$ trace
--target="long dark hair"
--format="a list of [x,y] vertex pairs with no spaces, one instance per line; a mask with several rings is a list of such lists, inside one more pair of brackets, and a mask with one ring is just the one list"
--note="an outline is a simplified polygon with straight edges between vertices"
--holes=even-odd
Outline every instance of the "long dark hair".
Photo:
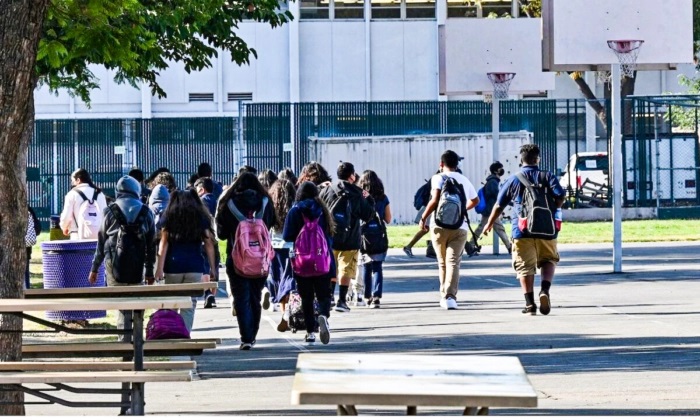
[[208,211],[194,190],[186,190],[184,191],[175,191],[171,194],[169,203],[162,216],[165,220],[163,230],[167,231],[170,240],[177,242],[195,242],[204,240],[208,231],[213,234],[211,219]]
[[385,195],[384,188],[383,184],[381,180],[375,172],[371,170],[365,170],[359,180],[359,186],[363,189],[368,192],[371,197],[376,201],[384,199]]
[[274,182],[278,179],[277,175],[272,171],[268,169],[263,171],[258,175],[258,179],[266,190],[270,191],[269,190]]
[[312,199],[318,203],[322,209],[324,218],[326,222],[326,226],[328,227],[328,234],[332,236],[335,232],[335,222],[329,210],[323,201],[319,198],[319,189],[313,182],[307,181],[300,184],[297,190],[295,200],[298,202],[309,199]]
[[99,193],[103,191],[94,184],[92,180],[90,175],[87,170],[82,168],[78,168],[78,169],[74,171],[71,175],[71,179],[77,180],[88,185],[94,189]]
[[258,193],[260,197],[269,197],[269,195],[257,178],[256,175],[250,172],[244,172],[235,177],[230,187],[225,190],[218,201],[217,212],[223,212],[227,207],[227,203],[234,195],[242,193],[247,190],[252,190]]
[[283,228],[286,217],[294,202],[296,193],[294,185],[289,180],[279,179],[273,183],[269,191],[274,208],[277,220],[274,226],[275,229],[280,230]]
[[302,169],[297,181],[297,186],[300,186],[304,182],[308,181],[318,185],[328,181],[332,181],[332,179],[325,168],[319,163],[315,161],[313,161],[306,164]]
[[284,179],[290,181],[295,187],[297,184],[298,179],[297,177],[292,169],[288,167],[287,167],[283,169],[278,173],[278,179]]

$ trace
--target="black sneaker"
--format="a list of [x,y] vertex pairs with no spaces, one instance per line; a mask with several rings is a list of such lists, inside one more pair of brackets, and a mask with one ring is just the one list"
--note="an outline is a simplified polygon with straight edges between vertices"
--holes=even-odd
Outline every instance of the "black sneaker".
[[204,308],[212,308],[216,306],[215,297],[212,293],[211,295],[208,295],[205,300]]
[[253,345],[252,343],[248,343],[244,342],[240,344],[239,349],[240,350],[252,350],[250,349],[254,346]]
[[377,298],[373,298],[369,306],[370,308],[375,309],[379,309],[380,307],[380,300]]
[[311,332],[313,333],[307,333],[305,337],[305,341],[307,344],[311,344],[315,343],[316,338],[315,333]]
[[522,314],[527,315],[536,315],[537,313],[537,306],[535,305],[530,305],[532,306],[527,306],[522,310]]
[[330,339],[330,326],[329,328],[327,317],[323,315],[318,316],[318,321],[320,333],[320,337],[321,341],[324,345],[329,343]]
[[539,295],[540,307],[540,313],[543,315],[547,315],[550,313],[551,309],[550,299],[548,293],[541,291]]
[[411,248],[407,247],[405,247],[404,246],[403,251],[408,257],[413,258],[414,256],[412,252]]
[[348,312],[351,310],[350,309],[345,301],[338,301],[335,307],[335,311],[340,312]]

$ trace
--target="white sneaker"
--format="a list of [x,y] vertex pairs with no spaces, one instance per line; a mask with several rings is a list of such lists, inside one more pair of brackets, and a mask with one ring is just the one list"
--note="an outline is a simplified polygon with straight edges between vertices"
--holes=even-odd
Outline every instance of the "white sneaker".
[[278,303],[274,303],[270,305],[269,311],[272,312],[279,312],[280,310],[280,304]]
[[264,310],[268,310],[270,307],[271,301],[270,299],[271,295],[269,290],[265,287],[264,287],[262,291],[262,294],[261,305]]
[[447,309],[447,303],[445,298],[441,298],[439,303],[441,308]]
[[450,310],[454,310],[458,309],[458,305],[455,299],[451,297],[446,299],[446,309]]
[[366,307],[367,305],[366,301],[361,297],[360,296],[356,296],[358,297],[352,301],[353,306],[360,307]]

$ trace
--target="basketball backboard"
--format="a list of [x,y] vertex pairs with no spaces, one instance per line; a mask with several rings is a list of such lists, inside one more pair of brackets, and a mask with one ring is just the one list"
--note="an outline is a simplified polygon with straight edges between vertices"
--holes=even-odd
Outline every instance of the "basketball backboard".
[[676,64],[693,63],[693,0],[542,0],[543,23],[542,44],[543,69],[547,71],[569,71],[610,70],[610,64],[618,63],[617,57],[608,46],[608,40],[640,40],[644,41],[637,58],[637,70],[659,70],[675,68]]
[[538,93],[553,89],[555,74],[542,72],[541,43],[541,19],[447,19],[445,25],[440,27],[440,93],[448,95],[473,95],[493,92],[493,86],[486,73],[492,72],[511,72],[516,74],[510,86],[510,93]]

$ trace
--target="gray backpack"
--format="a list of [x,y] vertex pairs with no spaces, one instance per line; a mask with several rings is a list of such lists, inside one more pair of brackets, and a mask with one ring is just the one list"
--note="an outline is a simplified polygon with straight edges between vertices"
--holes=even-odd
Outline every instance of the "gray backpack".
[[460,229],[466,216],[466,198],[463,187],[460,183],[451,177],[443,175],[442,177],[444,181],[442,188],[439,202],[436,210],[435,221],[438,226],[447,229]]

